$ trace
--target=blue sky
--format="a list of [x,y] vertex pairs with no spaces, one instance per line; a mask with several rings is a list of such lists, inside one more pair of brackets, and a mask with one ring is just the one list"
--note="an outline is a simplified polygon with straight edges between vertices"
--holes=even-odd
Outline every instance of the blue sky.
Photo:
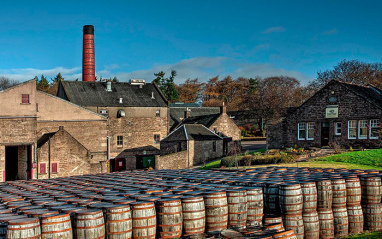
[[150,81],[154,78],[153,73],[163,70],[169,74],[172,69],[177,70],[176,82],[181,84],[185,79],[198,77],[203,82],[214,76],[252,77],[261,76],[286,75],[295,77],[303,83],[315,78],[317,71],[330,69],[343,59],[356,59],[368,62],[382,62],[382,13],[382,1],[344,1],[285,1],[225,0],[161,1],[70,1],[2,1],[0,19],[0,76],[6,76],[20,81],[24,81],[43,74],[48,77],[53,77],[60,71],[66,80],[81,79],[82,51],[82,25],[95,25],[96,76],[107,78],[117,76],[121,82],[133,78],[142,78]]

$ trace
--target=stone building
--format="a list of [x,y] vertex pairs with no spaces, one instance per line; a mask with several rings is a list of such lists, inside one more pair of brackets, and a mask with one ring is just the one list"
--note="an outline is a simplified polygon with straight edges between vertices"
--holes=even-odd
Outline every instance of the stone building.
[[[103,115],[108,118],[108,135],[110,142],[110,146],[111,168],[117,171],[127,169],[143,168],[139,157],[146,154],[144,147],[150,146],[159,149],[160,140],[167,135],[169,129],[168,122],[168,104],[166,99],[156,85],[151,83],[147,83],[143,80],[130,80],[130,82],[111,82],[61,81],[59,85],[57,96],[70,102],[81,106],[92,111]],[[159,152],[154,153],[159,154]]]
[[[87,149],[87,155],[78,159],[88,161],[88,168],[82,169],[94,173],[107,171],[106,163],[107,157],[107,118],[91,111],[51,95],[36,90],[36,80],[30,80],[0,92],[0,135],[0,172],[2,176],[0,181],[20,179],[28,179],[44,177],[49,174],[53,177],[60,175],[77,175],[82,173],[71,170],[73,169],[62,162],[72,157],[69,153],[55,154],[55,150],[61,148],[70,147],[70,145],[65,145],[64,141],[59,144],[51,141],[51,157],[50,164],[46,163],[50,161],[45,158],[48,149],[45,147],[40,148],[39,140],[50,135],[60,131],[60,126],[65,128],[66,132]],[[52,170],[58,171],[54,174],[50,174]],[[37,150],[41,155],[37,158]],[[46,166],[41,168],[41,163]]]
[[[204,110],[198,110],[187,108],[183,112],[184,117],[179,123],[172,126],[170,130],[172,131],[176,129],[185,124],[199,124],[203,125],[209,129],[222,137],[224,142],[223,145],[223,154],[225,155],[229,153],[232,149],[241,146],[241,131],[231,117],[227,114],[225,105],[220,107],[209,107],[207,109],[199,108]],[[216,108],[219,110],[217,113],[209,114],[205,114],[208,112],[216,112]],[[180,113],[171,109],[171,115],[173,112],[177,112],[176,116]],[[190,115],[193,114],[194,116]]]
[[320,147],[337,145],[344,148],[352,147],[357,148],[361,147],[372,148],[381,147],[380,123],[382,119],[382,91],[372,86],[363,86],[332,80],[315,94],[300,106],[294,109],[289,110],[287,115],[279,122],[271,127],[267,133],[267,144],[268,148],[280,148],[297,146],[306,148],[313,147]]
[[161,156],[155,158],[155,169],[178,169],[185,168],[204,163],[216,158],[222,157],[223,153],[223,138],[203,125],[199,124],[183,124],[172,132],[161,141],[161,146],[160,150]]

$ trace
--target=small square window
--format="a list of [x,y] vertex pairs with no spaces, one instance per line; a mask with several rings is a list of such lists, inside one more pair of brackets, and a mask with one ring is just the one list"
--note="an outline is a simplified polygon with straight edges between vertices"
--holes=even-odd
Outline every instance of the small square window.
[[39,166],[40,171],[39,169],[40,173],[41,174],[45,174],[46,172],[46,164],[44,163],[40,163]]
[[57,173],[58,171],[58,163],[52,163],[52,167],[51,172],[53,173]]
[[117,136],[117,146],[123,146],[123,136]]
[[342,123],[340,122],[335,122],[335,135],[337,135],[337,136],[341,135],[341,134],[342,130],[341,132]]
[[29,94],[22,94],[22,104],[29,104],[30,103],[29,100]]
[[156,117],[160,117],[160,110],[156,110]]
[[158,134],[154,134],[154,144],[161,142],[160,141],[160,135]]

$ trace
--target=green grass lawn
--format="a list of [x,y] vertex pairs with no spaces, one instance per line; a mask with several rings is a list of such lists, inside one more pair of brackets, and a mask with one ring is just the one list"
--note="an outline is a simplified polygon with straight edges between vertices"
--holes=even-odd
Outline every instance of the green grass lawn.
[[320,160],[330,162],[338,162],[355,164],[362,165],[366,165],[378,167],[382,167],[382,149],[378,149],[374,150],[360,151],[353,152],[349,152],[341,154],[333,155],[318,159]]
[[359,239],[375,239],[382,238],[382,232],[375,232],[373,233],[367,233],[354,235],[346,237],[344,238]]
[[[285,164],[276,164],[254,165],[250,166],[251,168],[256,167],[279,166],[284,167],[309,167],[332,168],[338,168],[355,169],[370,170],[368,169],[382,170],[382,149],[375,150],[359,151],[333,155],[318,159],[314,161],[310,162],[291,163]],[[220,167],[221,160],[217,160],[209,163],[199,169],[205,170],[212,168]],[[262,152],[261,153],[265,152],[265,149],[261,149],[250,153]]]

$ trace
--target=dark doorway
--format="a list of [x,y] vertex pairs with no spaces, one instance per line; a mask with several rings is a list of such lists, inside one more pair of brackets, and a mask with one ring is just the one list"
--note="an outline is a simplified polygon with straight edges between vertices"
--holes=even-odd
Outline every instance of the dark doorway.
[[329,133],[330,131],[329,122],[322,122],[321,129],[321,147],[329,146]]
[[10,181],[19,179],[18,176],[18,146],[7,146],[5,149],[5,179],[6,181]]
[[154,169],[155,169],[155,156],[153,155],[148,155],[150,156],[144,155],[146,156],[137,156],[136,164],[136,168],[139,169],[143,169],[151,167]]

